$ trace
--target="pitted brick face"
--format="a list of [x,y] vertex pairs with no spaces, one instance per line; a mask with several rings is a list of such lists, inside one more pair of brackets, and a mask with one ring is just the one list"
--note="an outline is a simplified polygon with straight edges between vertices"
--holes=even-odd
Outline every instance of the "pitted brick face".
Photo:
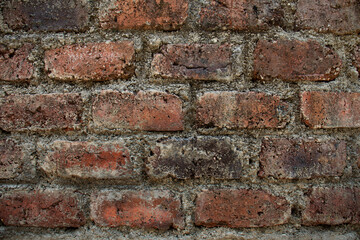
[[0,179],[11,179],[17,177],[22,171],[22,167],[24,159],[24,153],[19,145],[14,142],[13,140],[9,139],[0,139]]

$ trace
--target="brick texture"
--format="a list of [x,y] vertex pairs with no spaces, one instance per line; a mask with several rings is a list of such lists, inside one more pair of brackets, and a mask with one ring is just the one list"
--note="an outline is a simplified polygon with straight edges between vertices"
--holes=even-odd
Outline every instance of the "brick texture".
[[205,80],[231,80],[231,53],[229,45],[205,44],[195,44],[191,45],[180,44],[176,45],[167,45],[162,47],[161,52],[155,55],[152,64],[152,73],[156,76],[160,76],[164,78],[184,79]]
[[56,141],[52,145],[52,151],[48,153],[42,166],[42,169],[51,174],[54,174],[63,177],[87,178],[106,179],[127,179],[132,177],[132,165],[129,151],[123,144],[114,142],[103,143],[85,142]]
[[335,225],[347,223],[354,224],[359,224],[360,220],[360,192],[359,188],[326,187],[318,187],[310,189],[306,196],[306,206],[303,212],[302,217],[303,224],[308,225]]
[[141,91],[136,94],[128,92],[119,92],[110,90],[106,90],[97,95],[92,107],[92,114],[95,126],[100,128],[115,129],[146,130],[144,131],[179,131],[183,130],[183,117],[181,100],[177,96],[161,92],[149,91],[147,92]]
[[359,112],[360,106],[360,93],[340,92],[317,92],[302,92],[300,98],[301,96],[301,112],[304,123],[308,126],[312,128],[351,128],[360,127],[360,116]]
[[205,126],[223,128],[281,128],[285,126],[288,118],[288,104],[282,101],[276,96],[267,95],[263,93],[247,92],[249,93],[227,92],[207,92],[198,98],[197,105],[197,120],[200,126]]
[[337,176],[341,176],[346,165],[346,143],[343,141],[338,141],[332,140],[324,141],[297,139],[276,138],[263,140],[260,155],[260,169],[259,176],[264,177],[272,176],[276,178],[285,179],[296,179],[322,177]]
[[105,29],[116,29],[120,30],[127,29],[137,29],[146,30],[150,29],[169,30],[175,30],[180,28],[187,18],[188,4],[188,0],[165,0],[161,1],[153,0],[141,0],[137,1],[125,0],[111,0],[105,8],[100,12],[99,17],[101,27]]
[[275,26],[282,25],[284,16],[279,0],[232,0],[212,0],[210,4],[202,8],[200,12],[200,25],[205,29],[215,30],[218,29],[228,29],[244,31],[244,30],[259,31],[268,29],[271,26]]
[[318,42],[311,40],[306,41],[292,40],[287,40],[284,39],[275,41],[260,40],[257,44],[254,54],[254,70],[253,74],[255,79],[268,80],[276,78],[289,81],[297,81],[301,80],[316,81],[327,81],[335,79],[339,74],[342,65],[339,56],[332,50],[330,48],[321,46]]
[[84,45],[75,45],[65,46],[61,48],[49,50],[45,52],[45,68],[49,73],[49,77],[60,80],[100,81],[105,80],[110,80],[120,78],[129,78],[134,72],[134,67],[132,63],[134,58],[134,52],[133,43],[128,41],[123,42],[101,43],[92,43]]
[[179,179],[184,179],[210,177],[221,179],[237,179],[241,177],[242,169],[240,159],[228,139],[215,138],[211,137],[205,138],[175,139],[168,139],[157,143],[153,148],[153,156],[149,157],[147,166],[149,175],[155,178],[163,178],[169,176]]
[[38,0],[27,1],[21,0],[8,0],[3,11],[4,21],[11,29],[16,30],[21,29],[25,30],[46,31],[75,31],[84,30],[87,26],[89,17],[88,14],[88,8],[87,1],[79,0],[65,0],[61,1],[55,0],[46,0],[48,1]]
[[11,179],[17,177],[22,171],[22,167],[24,159],[23,159],[25,154],[22,150],[21,146],[20,146],[10,139],[0,139],[0,179]]
[[280,225],[288,222],[290,215],[290,203],[283,198],[275,196],[260,190],[240,189],[242,190],[207,190],[197,195],[195,214],[195,224],[198,225],[207,227],[224,226],[233,228],[246,227],[260,227]]
[[0,129],[8,131],[19,131],[32,130],[36,131],[57,130],[71,130],[81,123],[82,105],[82,100],[80,94],[38,94],[36,95],[14,95],[3,98],[0,103]]
[[58,190],[48,190],[42,191],[43,190],[22,191],[16,191],[8,192],[0,198],[0,218],[6,226],[27,226],[52,228],[59,227],[78,227],[85,224],[85,215],[82,209],[81,202],[77,199],[81,196],[70,191]]
[[127,226],[137,228],[152,228],[164,230],[171,228],[169,227],[179,228],[183,228],[183,218],[180,210],[181,206],[180,200],[173,197],[169,191],[152,190],[154,191],[135,191],[113,192],[104,192],[92,197],[91,208],[91,217],[97,225],[109,227]]

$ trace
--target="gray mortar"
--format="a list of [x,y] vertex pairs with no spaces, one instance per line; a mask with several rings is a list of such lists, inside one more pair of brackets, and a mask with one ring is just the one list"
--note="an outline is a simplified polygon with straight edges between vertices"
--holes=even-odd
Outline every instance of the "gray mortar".
[[[294,32],[296,0],[281,0],[285,13],[285,18],[288,23],[284,28],[276,27],[264,32],[254,33],[230,31],[204,31],[198,28],[199,10],[209,2],[205,0],[194,0],[189,2],[189,16],[184,26],[178,31],[169,32],[155,31],[113,31],[100,29],[97,16],[101,1],[89,0],[91,10],[89,28],[83,33],[51,33],[24,31],[14,32],[7,27],[0,15],[0,43],[16,48],[24,43],[32,43],[36,46],[30,57],[36,68],[34,77],[28,84],[1,82],[0,97],[13,94],[81,93],[85,103],[85,111],[83,115],[84,126],[77,132],[10,132],[0,131],[0,138],[11,138],[24,145],[27,152],[31,153],[26,164],[30,167],[21,177],[11,180],[0,180],[2,193],[15,188],[50,188],[79,190],[84,196],[85,211],[89,213],[89,196],[98,190],[145,189],[168,189],[181,198],[186,224],[185,229],[164,231],[136,229],[124,227],[114,228],[98,227],[89,219],[85,226],[75,229],[56,229],[9,227],[0,226],[0,238],[5,239],[170,239],[245,239],[309,239],[311,235],[316,240],[351,240],[359,238],[360,229],[357,225],[321,226],[311,227],[301,226],[300,214],[305,204],[304,193],[312,186],[359,186],[360,172],[357,166],[357,149],[360,145],[360,129],[309,129],[301,121],[299,109],[299,92],[310,90],[360,92],[360,84],[356,68],[352,65],[354,48],[360,43],[358,35],[335,36],[331,34],[317,33],[311,30]],[[209,178],[190,180],[178,180],[170,178],[159,180],[150,179],[145,173],[144,162],[150,152],[150,145],[158,139],[176,137],[194,137],[203,135],[220,136],[229,136],[232,143],[242,156],[239,160],[243,162],[244,176],[239,180],[217,180]],[[139,131],[96,131],[91,126],[91,102],[97,92],[106,89],[113,89],[121,91],[158,90],[176,94],[183,102],[185,116],[185,130],[181,132],[162,133]],[[259,161],[258,155],[262,138],[279,136],[327,139],[332,138],[347,141],[347,166],[343,176],[332,178],[320,178],[308,180],[277,180],[272,178],[258,179]],[[195,196],[203,190],[212,188],[236,189],[241,188],[262,189],[278,196],[285,196],[292,204],[292,215],[289,223],[284,225],[264,228],[214,228],[208,229],[194,225]],[[140,176],[132,182],[109,180],[84,180],[53,178],[38,170],[34,173],[29,170],[37,165],[46,152],[49,144],[56,140],[85,141],[115,141],[120,139],[129,148]],[[339,55],[343,63],[341,74],[332,82],[307,82],[291,83],[276,79],[264,82],[252,80],[252,71],[253,51],[258,40],[265,39],[274,40],[280,38],[305,40],[314,39],[324,45],[330,45]],[[134,76],[128,80],[80,83],[72,82],[60,82],[50,79],[44,71],[43,59],[45,50],[68,44],[130,40],[135,42],[136,58],[136,71]],[[291,115],[288,123],[284,129],[206,129],[196,127],[195,120],[196,97],[208,91],[236,91],[245,92],[252,91],[278,95],[289,104]],[[231,82],[189,81],[154,78],[151,72],[151,61],[162,45],[178,43],[231,43],[234,78]],[[0,1],[1,9],[7,1]]]

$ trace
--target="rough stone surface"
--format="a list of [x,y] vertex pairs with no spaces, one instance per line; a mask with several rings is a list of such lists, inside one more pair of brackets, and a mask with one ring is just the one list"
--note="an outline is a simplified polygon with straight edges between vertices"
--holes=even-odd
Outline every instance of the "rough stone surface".
[[255,79],[268,80],[276,78],[289,81],[298,81],[302,80],[315,81],[327,81],[335,79],[339,74],[342,65],[340,57],[332,50],[330,48],[321,46],[318,42],[311,40],[305,41],[280,39],[282,40],[272,41],[260,40],[257,44],[254,54],[254,70],[253,74]]
[[81,196],[70,191],[58,190],[47,190],[15,191],[9,192],[0,197],[0,218],[6,226],[27,226],[52,228],[61,227],[78,227],[85,224],[85,216],[81,204],[78,199]]
[[91,217],[97,225],[109,227],[127,226],[139,228],[152,228],[164,230],[168,229],[171,227],[178,228],[182,228],[184,224],[182,214],[180,210],[181,206],[180,200],[176,198],[168,191],[152,190],[154,191],[135,191],[113,192],[104,192],[93,196],[91,203]]
[[187,18],[188,4],[188,0],[141,0],[137,1],[127,0],[110,0],[99,14],[100,26],[105,29],[116,29],[120,30],[129,29],[138,29],[145,30],[149,29],[168,30],[175,30],[180,28],[184,23]]
[[203,28],[213,30],[219,29],[246,30],[256,31],[265,30],[272,26],[281,26],[284,19],[284,14],[279,0],[212,0],[209,5],[201,9],[200,14],[200,23]]
[[90,43],[83,46],[81,45],[74,45],[66,46],[56,49],[49,50],[45,52],[45,70],[49,72],[49,77],[60,80],[100,81],[121,78],[128,78],[134,74],[134,67],[132,63],[134,58],[134,52],[133,43],[128,41],[123,42],[101,43]]
[[177,96],[161,92],[149,91],[147,92],[141,91],[136,94],[128,92],[119,92],[110,90],[106,90],[97,95],[92,107],[92,114],[95,126],[98,127],[110,129],[125,129],[151,131],[179,131],[183,130],[183,123],[182,102]]
[[24,30],[47,31],[75,31],[84,30],[87,26],[89,17],[88,14],[88,8],[87,1],[81,0],[64,0],[60,1],[56,0],[33,0],[29,1],[23,0],[8,0],[3,11],[4,21],[11,29],[16,30],[22,29]]
[[30,53],[33,47],[31,44],[24,44],[23,46],[17,49],[10,48],[10,49],[3,45],[0,45],[0,70],[1,68],[0,76],[0,80],[12,82],[18,82],[29,81],[32,77],[34,72],[34,68],[33,64],[28,59]]
[[129,151],[123,144],[114,142],[101,143],[87,142],[56,141],[52,145],[52,151],[46,157],[44,162],[41,167],[48,173],[57,175],[63,177],[87,178],[106,179],[124,179],[132,177],[132,165]]
[[197,196],[195,214],[195,224],[199,226],[211,227],[224,226],[233,228],[246,227],[260,227],[280,225],[288,222],[291,210],[289,202],[282,197],[275,196],[260,190],[243,189],[239,190],[208,190],[204,191]]
[[301,29],[312,29],[319,32],[329,32],[342,35],[343,34],[357,33],[360,32],[360,19],[359,2],[356,0],[345,0],[341,1],[323,0],[319,0],[315,1],[311,0],[299,0],[297,4],[296,19],[296,26]]
[[0,179],[11,179],[18,176],[22,171],[22,167],[24,159],[24,154],[20,146],[10,139],[0,139]]
[[357,69],[358,73],[360,73],[360,46],[358,46],[355,48],[354,55],[355,58],[353,64]]
[[192,45],[182,44],[176,45],[166,45],[161,48],[161,52],[155,55],[152,64],[152,71],[153,75],[165,78],[183,79],[206,80],[231,80],[231,53],[229,45],[207,44],[194,44]]
[[48,94],[26,95],[12,95],[1,99],[0,106],[0,129],[8,131],[19,131],[32,130],[36,131],[55,130],[71,130],[81,123],[82,105],[82,100],[80,94]]
[[222,128],[280,128],[284,127],[287,121],[288,110],[288,106],[285,102],[281,101],[279,97],[275,96],[267,95],[263,93],[250,92],[246,93],[232,92],[208,92],[198,98],[197,105],[197,120],[199,125]]
[[228,139],[208,137],[204,138],[174,139],[164,140],[156,144],[152,151],[154,155],[148,158],[148,162],[147,166],[149,175],[155,178],[162,178],[170,176],[179,179],[185,179],[211,177],[218,179],[237,179],[241,177],[242,169],[240,159]]
[[318,187],[310,189],[306,196],[306,206],[302,214],[302,221],[304,225],[335,225],[348,223],[353,224],[360,224],[360,192],[359,188],[328,187]]
[[304,123],[311,128],[353,128],[360,127],[360,93],[348,92],[322,92],[310,91],[301,93],[301,112]]
[[267,139],[262,141],[262,148],[260,154],[260,167],[259,176],[264,177],[272,176],[276,178],[285,179],[297,179],[321,177],[341,176],[346,165],[346,143],[343,141],[336,141],[334,140],[324,141],[297,139],[276,138],[274,139]]

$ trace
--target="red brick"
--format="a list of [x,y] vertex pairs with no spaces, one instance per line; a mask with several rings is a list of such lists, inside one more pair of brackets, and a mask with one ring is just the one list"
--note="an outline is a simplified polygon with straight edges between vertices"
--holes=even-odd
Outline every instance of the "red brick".
[[162,178],[170,176],[179,179],[184,179],[208,177],[212,177],[218,179],[239,179],[242,175],[242,168],[240,159],[236,151],[229,141],[229,139],[209,137],[203,137],[199,138],[179,139],[169,139],[157,142],[153,149],[154,155],[148,158],[148,162],[147,166],[149,175],[155,178]]
[[161,92],[149,91],[147,92],[141,91],[136,94],[128,92],[120,92],[109,90],[99,93],[93,103],[92,112],[93,120],[96,127],[112,129],[127,129],[134,130],[157,131],[178,131],[183,130],[183,123],[182,102],[177,96]]
[[160,76],[164,78],[184,79],[207,80],[231,80],[231,51],[229,45],[207,44],[179,44],[175,45],[166,45],[161,48],[161,52],[155,55],[152,64],[152,71],[155,76]]
[[360,224],[360,188],[327,187],[318,187],[310,189],[306,196],[306,206],[302,214],[302,221],[304,225],[335,225],[348,223],[353,224]]
[[49,228],[64,227],[79,227],[85,224],[85,218],[80,201],[79,200],[80,195],[64,190],[35,190],[31,191],[17,190],[19,191],[6,192],[0,199],[0,218],[6,227],[7,226],[47,227]]
[[10,139],[1,139],[0,142],[0,179],[11,179],[17,177],[21,172],[24,159],[24,154],[21,147],[12,140]]
[[187,17],[188,4],[188,0],[165,0],[161,1],[155,0],[140,0],[136,1],[128,0],[111,0],[107,6],[103,6],[103,9],[100,13],[99,19],[101,27],[105,29],[116,29],[120,30],[127,29],[138,29],[145,30],[149,29],[156,30],[175,30],[180,28],[184,23]]
[[262,93],[250,92],[246,93],[232,92],[208,92],[198,98],[197,107],[197,121],[202,126],[213,126],[221,128],[281,128],[285,126],[288,120],[288,105],[277,96],[273,96]]
[[85,45],[70,45],[55,49],[49,50],[45,52],[45,68],[49,73],[49,77],[60,80],[70,80],[97,81],[110,80],[120,78],[128,78],[133,75],[134,71],[133,61],[134,59],[134,52],[133,43],[128,41],[124,41],[118,43],[114,42],[110,43],[89,43]]
[[260,169],[259,176],[264,177],[272,176],[276,178],[285,179],[292,179],[322,177],[341,176],[346,166],[346,143],[343,141],[336,141],[334,140],[324,141],[297,139],[276,138],[263,140],[260,155]]
[[64,177],[90,178],[103,179],[124,179],[132,177],[132,165],[129,151],[123,144],[114,142],[104,142],[102,143],[86,142],[55,141],[52,145],[52,151],[48,153],[42,166],[42,169],[49,173]]
[[262,227],[280,225],[288,222],[291,212],[290,204],[285,198],[275,196],[260,190],[241,189],[239,190],[227,190],[206,190],[199,194],[196,201],[195,218],[195,224],[207,227],[225,226],[233,228],[246,227]]
[[1,68],[0,76],[0,80],[14,82],[26,81],[30,80],[33,75],[34,69],[34,65],[28,59],[30,53],[33,48],[31,44],[24,44],[23,46],[17,49],[8,48],[4,45],[0,45],[0,70]]
[[326,0],[319,0],[315,1],[311,0],[299,0],[297,4],[296,19],[296,24],[297,28],[302,29],[312,29],[319,32],[342,34],[356,33],[360,32],[360,19],[359,4],[357,0],[344,0],[340,1]]
[[284,14],[279,0],[212,0],[211,4],[201,9],[200,14],[200,23],[203,28],[212,30],[219,29],[243,30],[256,31],[269,29],[272,26],[282,26],[284,19]]
[[81,123],[82,105],[82,100],[80,94],[74,94],[49,94],[27,95],[10,95],[0,100],[0,129],[8,131],[39,130],[71,130]]
[[306,80],[311,81],[327,81],[335,79],[338,75],[342,64],[338,55],[332,50],[330,48],[321,46],[318,42],[311,40],[306,41],[292,40],[287,40],[283,39],[275,41],[260,40],[257,44],[254,54],[254,70],[253,75],[255,79],[270,80],[274,78],[278,78],[283,80],[292,81]]
[[84,30],[88,23],[88,8],[86,1],[80,0],[45,0],[47,1],[39,0],[26,1],[22,0],[11,0],[13,1],[8,1],[4,8],[3,13],[4,21],[11,29],[16,30],[22,29],[26,30],[45,31],[61,31]]
[[168,191],[152,190],[154,191],[134,191],[112,192],[104,192],[92,197],[91,206],[91,216],[97,225],[102,226],[110,227],[127,226],[137,228],[154,228],[164,230],[171,228],[169,227],[179,228],[183,228],[184,222],[181,211],[180,212],[181,205],[180,200],[176,198]]
[[360,93],[340,92],[318,92],[315,91],[311,92],[301,92],[301,111],[303,120],[306,125],[312,128],[349,128],[360,127]]

